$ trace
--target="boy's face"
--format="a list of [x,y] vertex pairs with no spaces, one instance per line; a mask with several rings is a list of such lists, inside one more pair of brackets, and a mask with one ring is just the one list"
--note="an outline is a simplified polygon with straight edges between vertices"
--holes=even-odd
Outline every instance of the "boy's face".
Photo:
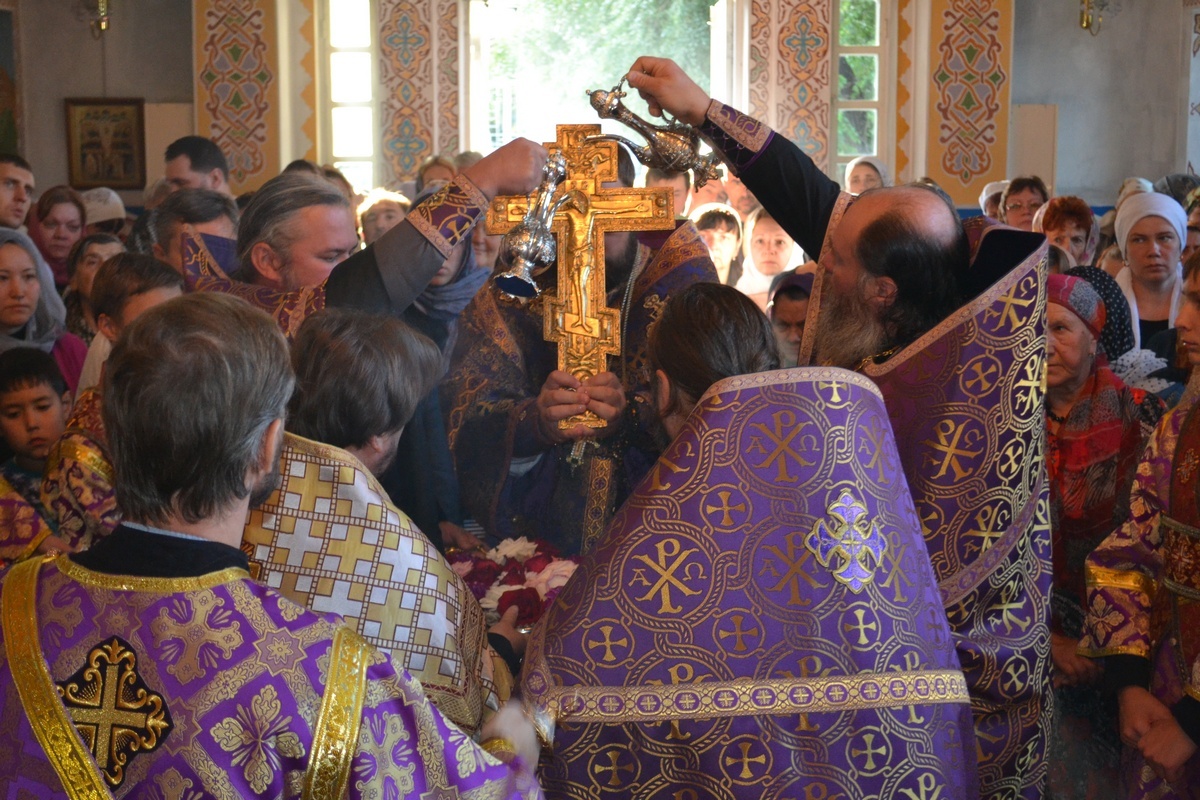
[[40,463],[45,461],[51,447],[62,434],[66,426],[69,394],[60,396],[47,384],[41,383],[36,385],[0,393],[0,430],[22,466],[40,468]]

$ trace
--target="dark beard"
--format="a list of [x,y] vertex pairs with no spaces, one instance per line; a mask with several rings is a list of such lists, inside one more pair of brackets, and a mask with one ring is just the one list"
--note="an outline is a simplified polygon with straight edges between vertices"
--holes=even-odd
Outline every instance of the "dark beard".
[[865,275],[851,295],[840,295],[829,286],[823,297],[817,327],[816,349],[819,363],[853,370],[864,360],[884,350],[889,342],[886,330],[865,297],[864,289],[868,279]]
[[610,252],[606,247],[605,258],[605,287],[606,293],[610,293],[615,289],[623,285],[628,279],[632,271],[638,255],[638,242],[636,233],[629,236],[625,247],[619,252]]

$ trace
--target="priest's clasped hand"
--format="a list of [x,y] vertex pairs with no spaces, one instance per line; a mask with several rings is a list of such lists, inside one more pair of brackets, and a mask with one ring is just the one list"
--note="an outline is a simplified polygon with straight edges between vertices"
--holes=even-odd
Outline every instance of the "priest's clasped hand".
[[[554,445],[573,440],[602,437],[614,432],[626,407],[626,398],[620,379],[613,372],[603,372],[583,381],[564,371],[554,370],[547,378],[536,401],[539,431],[546,444]],[[579,425],[562,431],[557,424],[562,420],[584,412],[589,410],[608,423],[604,428],[595,428]]]

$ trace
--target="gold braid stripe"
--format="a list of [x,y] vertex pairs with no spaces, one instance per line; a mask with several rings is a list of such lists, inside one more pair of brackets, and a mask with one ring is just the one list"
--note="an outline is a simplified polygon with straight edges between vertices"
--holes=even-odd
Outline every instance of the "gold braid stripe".
[[1140,572],[1129,570],[1119,570],[1097,567],[1088,564],[1085,568],[1086,584],[1088,588],[1112,588],[1123,589],[1140,592],[1152,597],[1157,587],[1156,582],[1148,576]]
[[[73,438],[61,439],[53,457],[55,467],[64,459],[69,458],[80,463],[91,470],[107,483],[111,485],[114,480],[112,465],[102,452],[82,444]],[[47,472],[52,471],[48,465]]]
[[751,678],[673,686],[601,687],[553,687],[536,699],[559,722],[637,723],[682,720],[694,720],[753,715],[774,715],[831,712],[931,704],[970,703],[964,674],[958,670],[929,670],[909,672],[862,673],[850,676],[762,680]]
[[321,706],[315,726],[309,767],[306,772],[302,794],[304,800],[343,797],[347,791],[352,761],[356,748],[366,687],[366,670],[371,657],[371,647],[363,638],[349,628],[339,627],[335,632],[330,653],[330,667]]
[[31,540],[14,560],[15,561],[24,560],[35,555],[37,550],[45,540],[51,536],[53,532],[48,525],[44,524],[42,531]]
[[8,664],[22,704],[35,735],[60,779],[67,796],[73,800],[101,800],[111,797],[90,753],[81,740],[60,699],[42,654],[38,629],[36,606],[37,575],[44,559],[29,559],[13,566],[4,582],[0,602],[0,615]]
[[62,555],[56,562],[57,569],[70,579],[87,586],[114,591],[127,591],[169,594],[204,590],[228,583],[249,578],[249,573],[239,567],[231,567],[196,577],[175,578],[144,577],[108,574],[92,571],[70,560],[67,555]]

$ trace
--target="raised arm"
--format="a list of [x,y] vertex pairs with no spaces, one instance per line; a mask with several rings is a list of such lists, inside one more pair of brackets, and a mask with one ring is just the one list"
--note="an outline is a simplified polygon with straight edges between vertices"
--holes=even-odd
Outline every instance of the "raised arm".
[[628,82],[648,104],[651,115],[660,116],[665,112],[688,124],[693,125],[783,228],[814,258],[819,255],[832,212],[840,193],[840,187],[821,172],[809,157],[786,137],[778,135],[764,124],[713,99],[670,59],[644,56],[636,60],[627,75]]
[[387,232],[373,246],[351,256],[332,272],[326,284],[327,304],[382,313],[401,314],[426,287],[460,242],[470,237],[472,229],[483,217],[491,200],[498,195],[524,195],[536,187],[548,155],[544,147],[527,139],[517,139],[503,146],[464,171],[445,187],[410,211],[404,221]]

